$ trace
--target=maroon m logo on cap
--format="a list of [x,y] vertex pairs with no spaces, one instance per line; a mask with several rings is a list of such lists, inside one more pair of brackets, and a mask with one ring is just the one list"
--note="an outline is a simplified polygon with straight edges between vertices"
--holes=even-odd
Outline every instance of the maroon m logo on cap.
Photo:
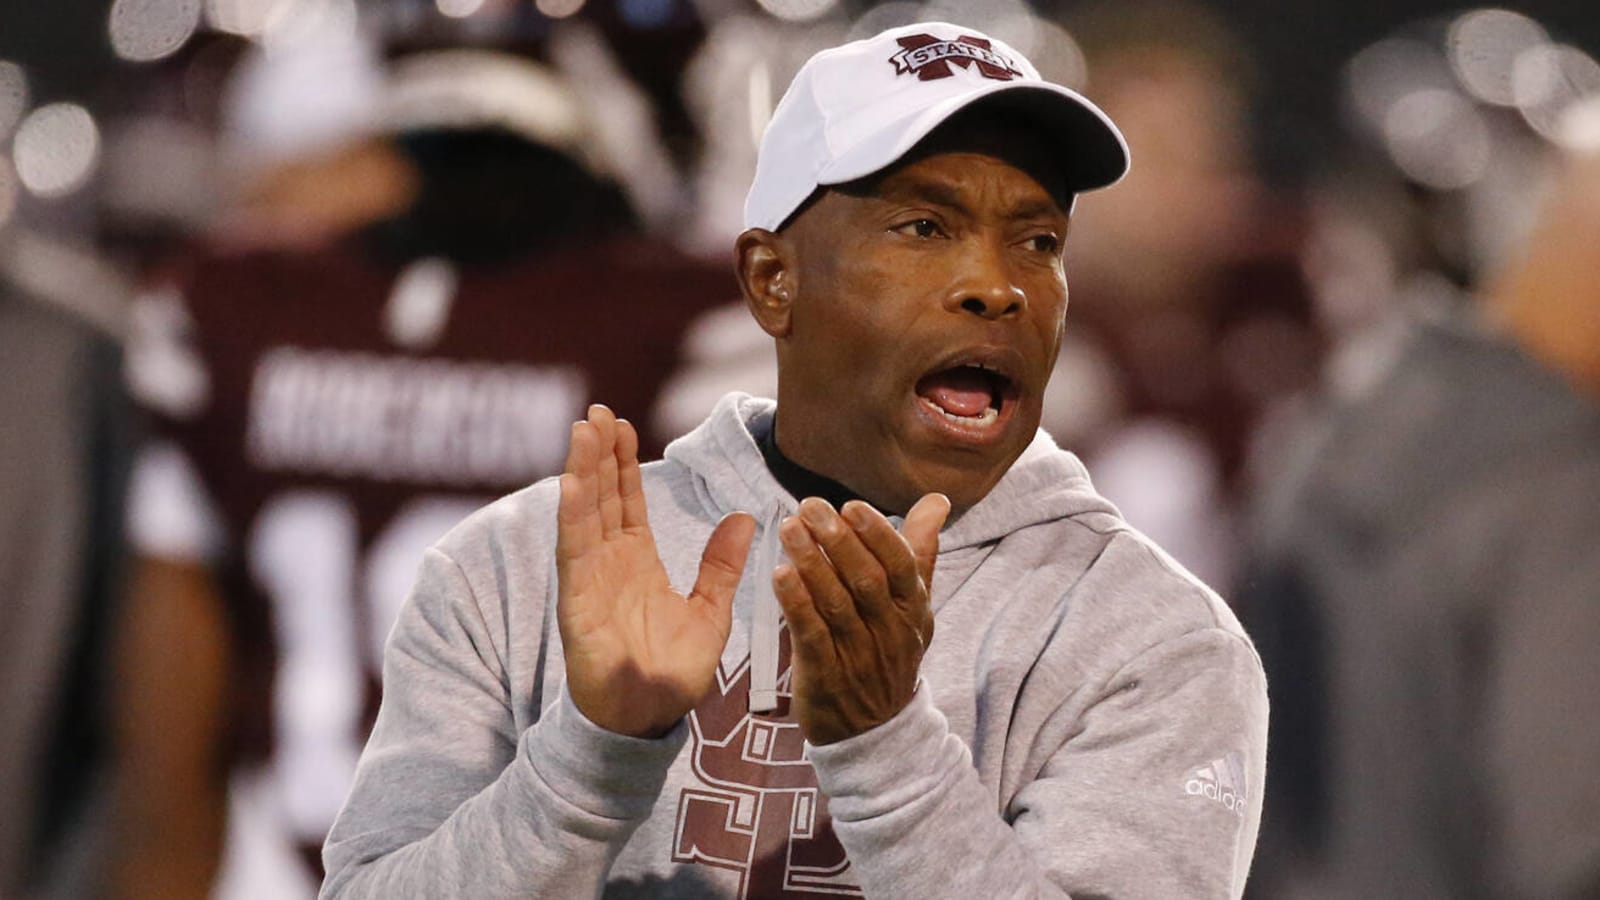
[[1003,81],[1012,80],[1023,76],[1007,58],[994,51],[990,40],[964,35],[953,41],[941,39],[929,34],[915,34],[897,38],[902,50],[889,59],[898,75],[915,73],[919,80],[931,80],[953,76],[952,63],[970,70],[974,66],[983,77]]

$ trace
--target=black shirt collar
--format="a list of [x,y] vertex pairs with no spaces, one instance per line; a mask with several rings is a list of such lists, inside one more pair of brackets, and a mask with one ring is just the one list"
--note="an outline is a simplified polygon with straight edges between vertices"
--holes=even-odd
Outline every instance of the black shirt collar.
[[776,417],[774,416],[768,429],[758,436],[758,445],[769,470],[780,484],[797,500],[813,496],[819,497],[830,503],[837,510],[846,502],[852,499],[862,499],[858,494],[842,484],[819,474],[792,461],[779,449],[776,440]]

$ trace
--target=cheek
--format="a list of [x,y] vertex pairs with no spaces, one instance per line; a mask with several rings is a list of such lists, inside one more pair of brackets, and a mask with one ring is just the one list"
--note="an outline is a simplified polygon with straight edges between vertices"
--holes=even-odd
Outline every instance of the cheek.
[[808,283],[807,293],[813,301],[807,311],[815,327],[830,334],[834,345],[841,355],[846,351],[857,353],[862,348],[872,349],[858,360],[861,365],[870,366],[894,346],[884,336],[904,333],[916,313],[908,299],[914,292],[910,283],[915,267],[896,265],[891,259],[859,259],[847,262],[839,261]]
[[1043,277],[1029,288],[1030,305],[1036,332],[1047,342],[1047,346],[1053,348],[1059,345],[1065,330],[1068,295],[1067,286],[1064,278],[1057,274],[1052,277]]

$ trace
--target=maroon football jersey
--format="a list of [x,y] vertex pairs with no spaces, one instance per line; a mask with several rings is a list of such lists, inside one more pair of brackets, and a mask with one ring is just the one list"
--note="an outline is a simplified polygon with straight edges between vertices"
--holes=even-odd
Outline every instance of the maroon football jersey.
[[495,269],[458,269],[438,259],[393,268],[376,264],[350,244],[310,253],[260,252],[203,257],[177,281],[187,319],[186,353],[200,385],[187,413],[157,412],[157,434],[183,451],[220,523],[220,575],[234,641],[232,750],[237,769],[258,770],[281,820],[319,878],[317,851],[343,798],[377,705],[382,644],[411,583],[422,550],[475,506],[562,470],[570,427],[590,402],[602,402],[639,424],[645,459],[660,454],[649,419],[658,388],[675,367],[683,326],[693,315],[738,294],[731,270],[690,261],[661,244],[631,239],[590,241]]

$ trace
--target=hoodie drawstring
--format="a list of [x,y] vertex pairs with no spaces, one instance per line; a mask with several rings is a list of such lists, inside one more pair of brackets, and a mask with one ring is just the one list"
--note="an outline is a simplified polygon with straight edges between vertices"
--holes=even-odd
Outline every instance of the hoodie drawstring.
[[749,712],[771,712],[777,708],[777,689],[781,610],[772,586],[772,573],[778,563],[780,548],[778,530],[783,518],[782,507],[774,506],[763,531],[757,558],[756,581],[749,642],[751,675],[749,694]]

